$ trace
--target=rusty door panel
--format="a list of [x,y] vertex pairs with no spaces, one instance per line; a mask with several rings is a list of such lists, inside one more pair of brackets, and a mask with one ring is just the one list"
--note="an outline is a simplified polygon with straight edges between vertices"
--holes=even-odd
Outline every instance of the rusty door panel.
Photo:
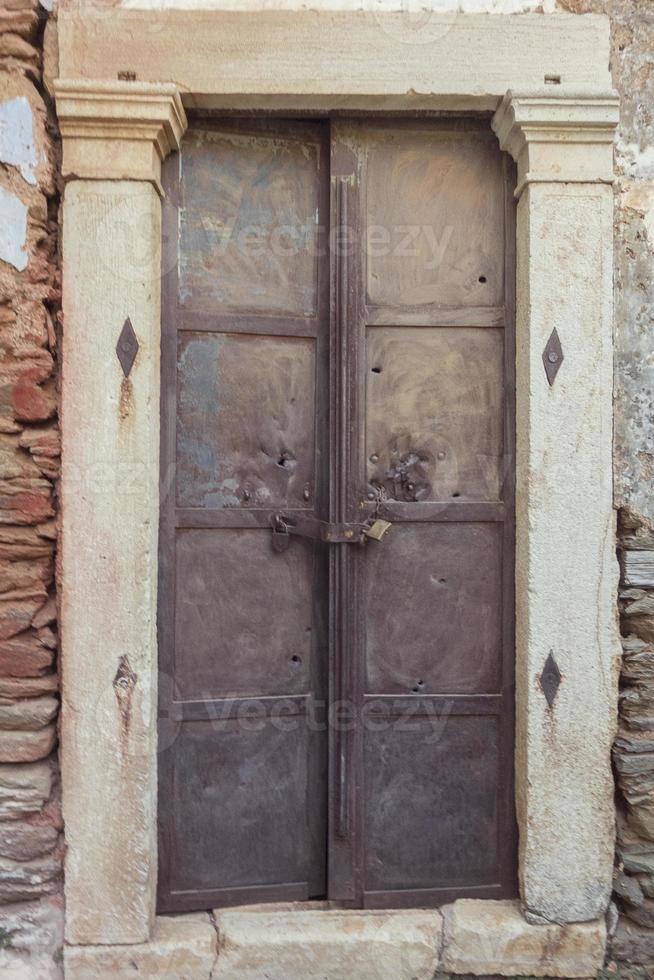
[[266,529],[188,529],[179,532],[176,551],[175,669],[174,680],[182,699],[199,699],[302,694],[311,689],[311,663],[315,628],[313,595],[315,546],[311,542],[296,538],[282,555],[275,554],[271,548],[270,531]]
[[304,716],[284,717],[284,727],[252,711],[245,722],[224,712],[211,723],[192,722],[184,725],[176,745],[172,787],[174,821],[170,852],[173,857],[170,886],[177,893],[196,892],[196,906],[206,892],[206,901],[247,894],[246,889],[267,890],[287,881],[302,884],[306,895],[315,884],[310,878],[316,875],[311,853],[324,845],[312,837],[322,833],[321,825],[307,826],[308,805],[317,791],[319,803],[324,783],[324,771],[308,772],[310,734]]
[[475,500],[499,500],[503,451],[503,331],[495,329],[451,328],[368,327],[366,338],[367,429],[366,444],[369,490],[381,493],[384,499],[403,501],[437,501],[452,498]]
[[367,299],[369,305],[396,309],[424,307],[494,307],[502,304],[504,282],[503,181],[501,156],[491,131],[446,129],[415,123],[409,126],[388,125],[367,130],[363,142],[359,137],[360,130],[354,127],[350,140],[358,142],[366,207]]
[[423,892],[422,900],[430,904],[439,899],[438,891],[462,894],[468,889],[495,885],[499,872],[497,787],[499,758],[498,719],[486,716],[459,716],[448,714],[447,705],[425,717],[407,715],[367,735],[365,753],[366,791],[365,807],[368,818],[365,837],[367,905],[385,904],[397,891]]
[[366,557],[366,591],[365,598],[367,694],[493,694],[501,689],[502,609],[502,527],[500,523],[455,525],[451,523],[407,524],[394,525],[380,547],[368,547]]
[[177,502],[180,507],[306,508],[313,494],[315,474],[315,341],[311,339],[217,333],[186,333],[180,334],[178,360],[177,447]]
[[235,312],[276,313],[310,317],[316,316],[318,296],[318,221],[320,189],[316,176],[323,162],[319,159],[323,150],[319,139],[307,139],[305,133],[284,132],[279,128],[264,132],[247,131],[237,125],[223,124],[220,131],[202,127],[188,131],[183,146],[180,221],[179,301],[183,308],[199,312]]

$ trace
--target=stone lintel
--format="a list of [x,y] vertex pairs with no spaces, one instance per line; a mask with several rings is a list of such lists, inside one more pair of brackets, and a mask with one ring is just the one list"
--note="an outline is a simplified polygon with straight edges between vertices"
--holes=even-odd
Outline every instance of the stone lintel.
[[362,5],[370,9],[320,9],[320,4],[278,3],[275,9],[229,9],[217,2],[191,5],[196,9],[179,9],[183,5],[154,0],[145,4],[85,4],[81,13],[79,0],[63,0],[58,9],[60,72],[66,78],[115,78],[118,70],[130,70],[142,81],[175,80],[187,104],[216,108],[262,108],[268,99],[277,100],[277,108],[308,108],[307,101],[340,108],[363,107],[365,99],[390,100],[386,108],[433,108],[495,110],[509,85],[522,91],[544,84],[545,76],[559,77],[564,85],[609,86],[609,19],[601,14],[580,16],[565,13],[528,17],[521,14],[496,16],[430,9],[420,24],[409,22],[399,3],[393,11],[378,5]]
[[525,92],[507,91],[493,118],[492,125],[502,149],[508,152],[518,164],[517,198],[527,184],[540,182],[575,183],[613,183],[613,137],[619,118],[619,98],[614,91],[577,88],[571,90],[564,86],[550,86],[546,88]]
[[160,181],[161,163],[170,152],[178,149],[187,124],[185,112],[176,85],[169,84],[68,80],[60,79],[55,82],[57,112],[63,141],[63,174],[66,178],[148,180],[162,193]]

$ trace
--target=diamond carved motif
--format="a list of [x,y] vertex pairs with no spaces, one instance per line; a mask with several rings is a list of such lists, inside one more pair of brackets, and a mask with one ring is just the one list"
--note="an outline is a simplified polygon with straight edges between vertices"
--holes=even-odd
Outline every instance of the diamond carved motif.
[[125,378],[128,377],[139,349],[138,341],[129,317],[124,322],[116,347],[116,352],[124,374]]
[[546,374],[549,385],[552,386],[563,361],[564,357],[560,340],[555,327],[548,340],[542,356]]
[[553,655],[553,651],[550,651],[539,679],[540,686],[546,699],[549,708],[552,708],[562,679],[560,671]]

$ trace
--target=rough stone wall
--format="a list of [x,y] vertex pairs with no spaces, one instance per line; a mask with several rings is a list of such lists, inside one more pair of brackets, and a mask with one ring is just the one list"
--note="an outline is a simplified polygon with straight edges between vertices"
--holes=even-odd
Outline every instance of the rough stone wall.
[[620,728],[614,747],[614,761],[618,791],[617,798],[618,837],[615,879],[616,899],[621,912],[612,944],[615,959],[642,964],[654,964],[654,535],[641,517],[624,509],[621,514],[620,541],[622,576],[620,596],[620,606],[624,653],[621,679]]
[[2,0],[0,7],[0,976],[39,978],[60,976],[63,908],[61,869],[63,848],[56,751],[58,699],[56,606],[54,590],[55,508],[59,447],[55,374],[60,283],[58,264],[58,140],[52,102],[43,84],[43,50],[48,11],[35,0]]

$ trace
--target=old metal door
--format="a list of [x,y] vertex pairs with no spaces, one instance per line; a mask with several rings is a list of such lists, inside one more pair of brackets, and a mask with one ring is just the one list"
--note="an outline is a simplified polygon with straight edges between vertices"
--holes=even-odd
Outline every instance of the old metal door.
[[271,515],[278,511],[327,517],[327,388],[329,312],[327,251],[323,243],[328,211],[328,146],[322,126],[235,123],[189,131],[178,161],[179,177],[168,167],[165,227],[169,260],[165,266],[163,365],[160,650],[160,907],[175,910],[274,899],[299,899],[325,892],[326,832],[326,735],[318,712],[326,696],[326,554],[316,542],[299,539],[281,555],[271,549]]
[[[326,897],[344,905],[379,907],[433,905],[461,896],[500,897],[515,891],[515,830],[512,799],[513,703],[513,303],[511,175],[485,123],[336,121],[323,125],[251,120],[201,123],[189,131],[179,159],[167,167],[165,216],[160,615],[160,909],[177,910],[268,900]],[[360,532],[380,519],[392,525],[380,541]]]
[[344,506],[338,520],[383,517],[393,525],[382,541],[340,550],[333,589],[351,600],[336,611],[344,640],[334,645],[334,675],[341,681],[335,697],[353,700],[356,725],[351,731],[332,730],[333,761],[330,878],[331,897],[369,906],[431,905],[463,896],[498,897],[515,889],[512,769],[513,721],[512,348],[511,189],[495,140],[485,126],[425,123],[345,123],[332,126],[332,172],[337,202],[334,221],[351,229],[346,258],[334,255],[335,281],[348,283],[334,309],[344,375],[341,418],[346,454],[339,478]]

